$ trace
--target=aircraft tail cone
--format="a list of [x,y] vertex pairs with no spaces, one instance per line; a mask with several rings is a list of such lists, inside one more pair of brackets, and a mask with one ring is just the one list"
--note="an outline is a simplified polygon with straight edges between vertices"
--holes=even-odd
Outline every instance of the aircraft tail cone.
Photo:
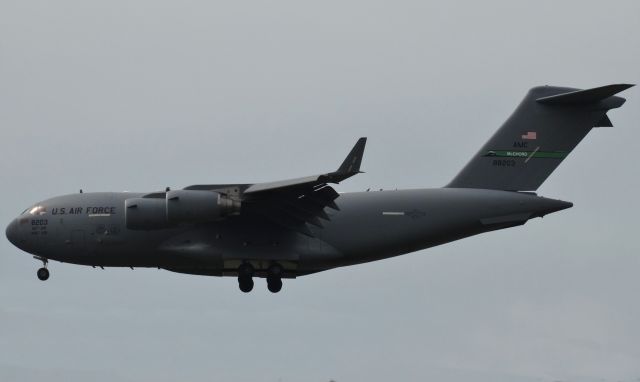
[[537,215],[541,217],[550,213],[558,212],[559,211],[573,207],[573,203],[565,201],[553,199],[544,198],[540,198],[540,205],[538,208]]

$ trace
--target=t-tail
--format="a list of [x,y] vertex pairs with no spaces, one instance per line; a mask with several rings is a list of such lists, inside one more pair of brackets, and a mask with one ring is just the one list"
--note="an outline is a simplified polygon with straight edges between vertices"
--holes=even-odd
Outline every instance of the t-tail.
[[588,133],[593,127],[613,127],[606,112],[623,105],[625,99],[614,95],[633,86],[626,84],[616,84],[585,90],[548,86],[536,87],[531,89],[515,111],[454,179],[445,187],[454,188],[474,188],[519,191],[535,191]]

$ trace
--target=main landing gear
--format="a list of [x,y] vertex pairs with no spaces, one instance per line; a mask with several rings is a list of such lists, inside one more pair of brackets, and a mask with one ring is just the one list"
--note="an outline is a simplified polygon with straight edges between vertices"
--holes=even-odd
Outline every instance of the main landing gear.
[[267,270],[267,282],[268,290],[273,293],[279,292],[282,288],[283,283],[281,278],[282,272],[282,268],[279,264],[274,264]]
[[[254,286],[253,277],[255,272],[253,266],[248,263],[243,263],[238,269],[238,280],[239,288],[242,292],[246,293],[251,292]],[[267,286],[269,291],[273,293],[279,292],[282,288],[283,283],[281,278],[283,271],[282,267],[278,264],[272,264],[267,271]]]
[[45,258],[41,257],[33,257],[43,262],[43,267],[39,269],[38,268],[37,275],[38,279],[42,281],[46,281],[49,278],[50,274],[47,268],[48,262],[49,261]]
[[238,278],[239,288],[242,292],[247,293],[253,289],[254,283],[252,278],[254,273],[254,268],[248,263],[243,263],[238,269]]

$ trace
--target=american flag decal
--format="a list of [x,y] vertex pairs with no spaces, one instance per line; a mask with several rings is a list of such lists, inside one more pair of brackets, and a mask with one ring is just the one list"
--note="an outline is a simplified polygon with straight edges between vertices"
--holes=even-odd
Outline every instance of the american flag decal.
[[536,140],[537,138],[537,132],[533,131],[535,132],[526,132],[526,134],[524,134],[520,137],[524,140]]

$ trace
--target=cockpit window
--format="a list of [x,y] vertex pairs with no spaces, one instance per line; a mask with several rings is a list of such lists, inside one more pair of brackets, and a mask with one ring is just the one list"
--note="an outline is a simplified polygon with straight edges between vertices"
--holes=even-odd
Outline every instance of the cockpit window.
[[28,214],[33,215],[37,215],[37,216],[41,215],[45,215],[47,213],[46,208],[46,207],[38,205],[27,209],[23,214],[28,212]]

